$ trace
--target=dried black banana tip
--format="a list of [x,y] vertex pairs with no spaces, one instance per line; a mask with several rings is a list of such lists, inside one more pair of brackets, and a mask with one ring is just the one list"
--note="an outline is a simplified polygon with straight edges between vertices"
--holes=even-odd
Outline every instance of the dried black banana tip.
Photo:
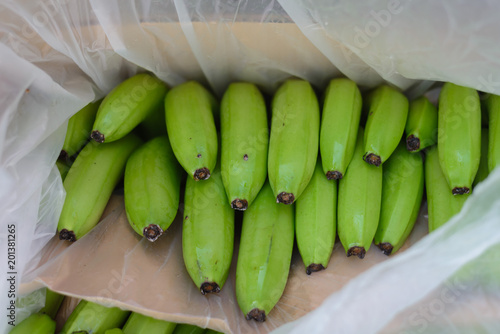
[[452,194],[454,195],[458,195],[469,194],[470,190],[468,187],[455,187],[454,189],[453,187]]
[[101,133],[97,130],[93,130],[91,134],[91,139],[99,143],[104,143],[105,139],[104,134]]
[[372,153],[367,153],[363,158],[366,162],[370,164],[378,167],[379,166],[382,164],[381,158],[378,156]]
[[143,234],[145,238],[151,242],[153,242],[157,240],[163,233],[163,232],[162,228],[158,225],[154,224],[150,224],[150,225],[144,228],[143,230]]
[[320,271],[325,269],[325,268],[322,264],[318,264],[312,263],[314,264],[310,264],[306,269],[306,271],[307,275],[311,275],[312,272],[315,272]]
[[265,311],[255,308],[256,309],[252,309],[246,316],[247,321],[248,320],[252,320],[252,319],[258,322],[264,322],[266,319]]
[[385,242],[386,243],[382,243],[378,244],[378,246],[382,251],[384,254],[388,256],[391,255],[392,252],[394,247],[393,246],[391,243]]
[[62,240],[66,240],[72,242],[76,241],[76,237],[73,231],[69,231],[66,229],[62,229],[59,233],[59,239]]
[[411,152],[417,151],[420,147],[420,140],[419,138],[414,136],[415,135],[411,135],[407,137],[406,142],[407,150]]
[[209,169],[205,167],[202,168],[198,169],[197,169],[194,174],[193,176],[196,181],[209,179],[211,175]]
[[337,171],[328,171],[326,174],[327,179],[330,180],[337,180],[342,179],[343,175],[341,172]]
[[281,192],[277,197],[277,203],[288,204],[292,204],[295,200],[295,196],[291,193]]
[[58,158],[59,160],[64,161],[66,162],[69,157],[67,152],[65,150],[61,150],[61,151]]
[[347,257],[353,256],[357,256],[358,258],[362,259],[365,257],[366,251],[364,247],[355,246],[350,248],[349,249],[347,252]]
[[231,202],[231,208],[235,210],[244,211],[248,208],[248,201],[244,199],[239,199],[237,198]]
[[204,295],[208,293],[218,293],[220,292],[220,288],[218,284],[214,282],[205,282],[201,285],[200,290],[200,292]]

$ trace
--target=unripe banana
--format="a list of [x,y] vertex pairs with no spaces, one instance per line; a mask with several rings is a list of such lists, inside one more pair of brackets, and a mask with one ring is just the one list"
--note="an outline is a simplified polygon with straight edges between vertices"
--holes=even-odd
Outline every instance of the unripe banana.
[[240,245],[237,263],[236,276],[236,296],[240,308],[245,315],[247,320],[253,319],[260,322],[265,321],[266,317],[279,300],[285,288],[290,266],[294,240],[294,206],[276,204],[273,192],[267,181],[250,208],[244,213]]
[[58,224],[59,237],[61,240],[76,241],[92,229],[98,222],[117,183],[123,176],[127,159],[130,155],[142,142],[137,136],[131,134],[117,141],[107,144],[98,144],[94,142],[89,142],[80,153],[70,169],[63,184],[66,191],[66,196]]
[[300,196],[312,177],[318,153],[319,131],[319,108],[316,96],[311,86],[307,81],[293,79],[285,82],[275,94],[272,104],[272,120],[268,160],[268,171],[269,181],[274,193],[277,203],[291,204]]
[[162,136],[151,140],[136,150],[127,161],[124,179],[124,191],[125,207],[128,220],[133,229],[140,235],[152,242],[156,241],[171,224],[176,216],[179,204],[181,176],[183,172],[174,155],[167,136]]
[[214,115],[218,109],[218,104],[213,95],[209,92],[200,84],[194,81],[190,81],[173,88],[166,96],[165,101],[165,107],[167,131],[173,151],[180,164],[194,180],[204,180],[208,179],[216,166],[218,151],[218,143],[216,127],[214,120]]
[[61,295],[49,289],[46,289],[46,294],[45,305],[40,311],[40,313],[46,314],[50,316],[51,318],[55,319],[57,313],[64,298],[64,295]]
[[395,89],[386,85],[383,85],[374,90],[370,95],[370,100],[369,111],[365,130],[363,159],[368,163],[372,165],[379,166],[387,160],[400,142],[404,131],[408,112],[408,100],[404,95]]
[[320,148],[323,166],[323,170],[329,180],[342,178],[353,156],[360,120],[362,100],[361,94],[355,82],[351,80],[342,78],[331,80],[326,90],[321,123],[320,138]]
[[358,131],[358,136],[354,155],[345,175],[339,182],[338,205],[337,209],[338,235],[348,257],[353,255],[363,259],[370,247],[378,226],[380,213],[383,177],[382,168],[365,163],[361,157],[363,156],[363,140],[364,132],[361,127]]
[[308,275],[312,273],[326,268],[329,262],[335,241],[336,235],[337,180],[328,181],[324,175],[321,161],[319,158],[314,173],[311,180],[301,196],[296,202],[295,215],[295,222],[297,245]]
[[66,162],[60,160],[56,160],[56,165],[58,169],[61,176],[62,181],[64,181],[69,171],[70,167],[70,166],[67,165]]
[[234,83],[229,86],[224,95],[221,104],[221,162],[222,176],[227,196],[232,208],[243,211],[247,209],[262,187],[266,179],[267,174],[268,132],[267,116],[265,103],[262,95],[256,86],[250,83]]
[[49,315],[45,314],[37,313],[33,313],[27,318],[22,321],[13,328],[10,332],[12,334],[54,334],[56,330],[56,323]]
[[489,124],[489,133],[488,156],[488,168],[491,173],[500,163],[500,96],[491,94],[489,94],[485,101],[486,107],[488,112]]
[[488,162],[489,137],[489,130],[484,128],[481,131],[481,152],[479,168],[474,180],[473,184],[473,188],[479,183],[486,179],[489,175]]
[[184,203],[184,214],[182,238],[183,256],[186,268],[191,278],[202,294],[214,292],[220,292],[227,278],[232,258],[234,238],[234,212],[228,202],[221,176],[220,167],[217,166],[210,179],[203,182],[198,182],[188,176],[186,183]]
[[460,211],[465,201],[469,195],[455,196],[450,192],[448,184],[440,166],[437,147],[433,146],[426,152],[425,165],[425,183],[428,207],[428,217],[429,233],[446,223],[449,219]]
[[125,311],[115,307],[110,308],[91,302],[82,299],[67,320],[59,334],[70,334],[84,332],[96,334],[105,333],[106,330],[122,327],[130,313],[129,311]]
[[174,330],[173,334],[200,334],[205,333],[206,328],[202,328],[194,325],[186,324],[177,324],[177,325]]
[[149,114],[137,127],[137,132],[141,138],[147,141],[155,138],[161,136],[167,135],[166,121],[165,117],[164,104],[162,102],[158,109]]
[[123,334],[123,333],[122,329],[118,328],[116,328],[112,329],[106,330],[104,334]]
[[133,312],[129,317],[127,321],[123,327],[123,334],[171,334],[174,330],[176,326],[176,323],[166,321],[157,319]]
[[477,91],[471,88],[464,87],[449,83],[445,83],[441,91],[439,99],[438,128],[438,152],[440,165],[451,191],[455,195],[460,195],[469,193],[479,166],[481,147],[481,113],[479,97]]
[[103,99],[90,103],[83,108],[71,117],[68,122],[68,125],[64,143],[60,154],[59,159],[66,161],[70,157],[74,155],[87,143],[90,138],[91,131],[95,120],[97,111]]
[[375,237],[374,242],[383,252],[386,255],[390,255],[398,251],[404,243],[411,232],[418,216],[422,200],[424,184],[424,169],[422,157],[420,153],[410,153],[405,146],[404,140],[401,142],[391,156],[384,165],[381,208],[380,219]]
[[406,146],[408,151],[413,152],[418,152],[425,148],[433,145],[437,143],[438,115],[437,108],[424,96],[410,102],[408,115],[405,128],[406,136]]
[[151,75],[143,73],[134,76],[126,80],[113,89],[104,99],[99,108],[92,130],[91,138],[100,143],[109,143],[117,140],[123,137],[129,133],[151,113],[158,109],[161,105],[167,92],[167,87],[162,81]]

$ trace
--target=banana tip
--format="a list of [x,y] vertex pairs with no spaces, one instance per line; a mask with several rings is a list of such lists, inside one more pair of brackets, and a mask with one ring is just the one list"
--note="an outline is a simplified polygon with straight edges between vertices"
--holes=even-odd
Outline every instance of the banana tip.
[[406,144],[407,148],[408,151],[412,152],[416,151],[420,149],[420,140],[419,138],[414,136],[415,135],[409,135],[406,140]]
[[221,290],[218,284],[214,282],[205,282],[201,285],[200,290],[203,295],[204,295],[208,293],[219,293]]
[[306,269],[306,273],[307,275],[311,275],[312,272],[317,272],[325,269],[325,268],[322,264],[318,264],[312,263],[314,264],[310,264]]
[[74,232],[66,229],[62,229],[59,233],[59,239],[62,240],[66,240],[72,242],[76,241],[76,237]]
[[205,167],[199,169],[197,169],[194,174],[193,176],[194,180],[198,181],[201,180],[205,180],[209,179],[211,175],[209,169]]
[[291,193],[281,192],[277,197],[277,203],[287,204],[291,204],[295,201],[295,197],[293,193]]
[[381,158],[375,154],[371,153],[366,153],[364,157],[363,158],[366,162],[370,164],[378,167],[379,166],[382,164]]
[[144,228],[143,230],[143,234],[145,238],[151,242],[153,242],[157,240],[163,233],[164,232],[160,226],[156,224],[150,224],[150,225]]
[[248,201],[244,199],[241,199],[237,198],[231,202],[231,208],[235,210],[244,211],[248,208]]
[[359,259],[363,259],[365,257],[366,251],[364,247],[356,246],[349,248],[349,250],[347,252],[347,257],[353,256],[357,256]]
[[341,172],[337,171],[328,171],[326,174],[327,179],[330,180],[335,180],[342,179],[343,175]]
[[67,161],[68,157],[68,153],[64,150],[61,150],[60,154],[59,155],[58,159],[63,161]]
[[255,308],[249,312],[247,313],[246,318],[247,320],[251,320],[253,319],[258,322],[264,322],[266,319],[265,311]]
[[93,130],[91,134],[91,139],[99,143],[104,143],[105,139],[104,134],[101,133],[97,130]]
[[468,187],[456,187],[452,189],[452,194],[454,195],[458,195],[469,194],[470,190],[470,188]]
[[385,243],[379,243],[378,246],[382,251],[384,254],[388,256],[392,254],[393,248],[394,248],[392,244],[387,242],[383,242]]

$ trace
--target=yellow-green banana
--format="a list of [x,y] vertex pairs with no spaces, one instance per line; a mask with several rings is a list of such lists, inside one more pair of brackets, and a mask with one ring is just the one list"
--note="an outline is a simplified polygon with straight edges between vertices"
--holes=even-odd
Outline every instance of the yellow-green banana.
[[267,181],[250,208],[244,213],[240,245],[237,263],[236,276],[236,297],[240,308],[245,315],[247,320],[253,319],[260,322],[265,321],[266,317],[279,300],[285,288],[289,271],[294,240],[294,207],[276,204],[273,192]]
[[425,183],[428,206],[428,217],[429,233],[446,223],[449,219],[460,211],[465,201],[469,195],[455,196],[449,191],[450,189],[440,166],[437,147],[433,146],[426,152],[425,165]]
[[99,144],[91,141],[84,147],[71,167],[63,184],[66,191],[66,196],[58,224],[59,237],[61,240],[76,241],[92,229],[98,222],[117,183],[123,176],[127,159],[130,155],[142,142],[137,136],[131,134],[117,141],[107,144]]
[[181,176],[183,172],[173,153],[167,136],[162,136],[151,140],[136,150],[127,161],[124,179],[124,191],[125,207],[128,220],[133,229],[140,235],[152,242],[156,241],[170,225],[176,216],[179,204]]
[[90,138],[91,131],[95,120],[97,111],[102,100],[98,100],[98,101],[90,103],[75,114],[69,119],[65,139],[59,158],[64,161],[76,154],[88,141]]
[[307,81],[293,79],[285,82],[276,92],[272,102],[272,119],[268,160],[268,169],[269,181],[274,193],[277,203],[291,204],[300,196],[312,177],[318,153],[319,135],[319,108],[317,98],[311,86]]
[[202,85],[194,81],[190,81],[173,88],[166,96],[165,101],[166,125],[169,138],[175,155],[180,164],[194,180],[205,180],[209,178],[216,165],[218,153],[218,143],[216,126],[214,120],[214,114],[216,114],[218,109],[218,103],[211,93],[205,89]]
[[491,94],[489,94],[485,101],[486,107],[488,111],[489,125],[489,133],[488,156],[488,166],[489,172],[492,172],[496,166],[500,165],[500,96]]
[[112,329],[106,330],[104,334],[123,334],[123,333],[122,329],[118,328],[114,328]]
[[174,330],[173,334],[200,334],[205,333],[206,328],[202,328],[194,325],[186,324],[177,324],[177,325]]
[[65,161],[57,160],[56,163],[56,165],[60,173],[62,181],[64,181],[68,173],[70,168]]
[[228,202],[221,176],[220,168],[218,165],[213,172],[210,179],[200,183],[191,178],[187,178],[185,191],[182,242],[184,263],[191,278],[202,294],[214,292],[220,292],[227,278],[232,258],[234,238],[234,212]]
[[481,131],[481,152],[479,168],[474,180],[473,184],[473,188],[479,183],[486,179],[489,174],[488,163],[488,159],[489,137],[489,133],[488,129],[484,128]]
[[363,259],[370,247],[377,229],[379,221],[382,192],[383,175],[381,166],[377,167],[366,163],[362,160],[363,150],[363,140],[364,132],[361,127],[358,132],[358,136],[354,156],[343,179],[339,180],[338,205],[337,210],[338,234],[341,242],[346,252],[347,256],[353,255]]
[[64,295],[61,295],[49,289],[46,289],[46,294],[45,305],[40,311],[40,313],[46,314],[50,316],[50,317],[54,319],[57,313],[64,298]]
[[361,94],[355,82],[351,80],[343,78],[339,78],[330,81],[325,93],[325,97],[322,115],[320,135],[320,149],[323,165],[323,170],[329,180],[342,178],[353,156],[360,120],[362,101]]
[[455,195],[460,195],[469,193],[479,166],[481,146],[481,111],[479,97],[477,91],[471,88],[464,87],[449,83],[445,83],[441,91],[439,99],[438,126],[438,152],[440,165],[451,191]]
[[363,159],[368,163],[372,165],[379,166],[387,160],[396,148],[402,137],[404,131],[408,113],[408,100],[404,95],[395,89],[386,85],[382,85],[374,90],[370,95],[370,100],[369,111],[365,130]]
[[161,136],[167,135],[166,122],[165,118],[164,103],[161,103],[158,109],[149,114],[137,127],[137,132],[141,138],[147,141],[155,138]]
[[171,334],[174,330],[176,326],[176,323],[166,321],[157,319],[133,312],[129,317],[127,321],[123,327],[123,334]]
[[321,161],[319,158],[314,173],[311,180],[301,196],[296,202],[295,215],[295,222],[297,245],[308,275],[312,273],[326,268],[328,264],[333,248],[336,236],[336,218],[337,196],[337,180],[330,181],[325,178],[322,167]]
[[45,314],[38,313],[34,313],[27,318],[22,321],[13,328],[10,332],[12,334],[54,334],[56,330],[56,323],[49,315]]
[[168,89],[166,85],[160,80],[150,74],[142,73],[134,76],[124,81],[116,87],[105,97],[100,106],[92,129],[91,138],[100,143],[107,143],[115,141],[123,137],[129,133],[151,113],[160,108]]
[[406,136],[406,146],[408,151],[413,152],[418,152],[425,148],[433,145],[437,143],[438,120],[438,115],[437,108],[424,96],[410,102],[408,115],[405,128]]
[[110,329],[122,327],[130,313],[129,311],[125,311],[115,307],[110,308],[91,302],[84,300],[82,300],[70,315],[59,334],[69,334],[85,332],[95,334],[103,334]]
[[248,83],[232,83],[225,92],[221,104],[221,167],[223,180],[228,199],[233,209],[245,211],[255,198],[265,182],[267,174],[268,130],[266,107],[262,94],[254,84]]
[[422,157],[420,153],[410,153],[405,146],[405,144],[402,140],[391,156],[384,165],[382,191],[382,197],[380,219],[374,239],[374,243],[382,250],[385,255],[390,255],[398,251],[404,243],[411,232],[418,216],[422,200],[424,184],[424,169]]

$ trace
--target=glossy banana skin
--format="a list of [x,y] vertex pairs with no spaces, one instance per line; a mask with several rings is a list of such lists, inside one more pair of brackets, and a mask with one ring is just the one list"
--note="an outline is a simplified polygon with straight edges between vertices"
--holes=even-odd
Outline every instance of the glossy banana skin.
[[335,241],[336,235],[337,180],[327,180],[323,172],[321,160],[319,158],[313,176],[311,180],[301,196],[296,202],[295,209],[295,224],[297,245],[306,269],[307,274],[327,268]]
[[229,205],[222,180],[220,167],[217,167],[209,180],[198,182],[191,178],[187,178],[185,191],[182,242],[184,263],[191,278],[202,294],[214,292],[220,292],[227,278],[232,258],[234,238],[234,211]]
[[489,130],[484,128],[481,131],[481,152],[479,168],[473,183],[473,188],[479,183],[486,179],[489,176],[488,161],[489,135]]
[[346,252],[347,256],[356,255],[362,260],[370,247],[378,226],[381,206],[383,174],[381,166],[377,167],[366,163],[362,160],[363,152],[363,140],[364,132],[361,127],[358,132],[358,136],[354,156],[343,179],[339,181],[338,203],[337,212],[338,234],[341,242]]
[[479,97],[477,91],[473,89],[459,86],[451,83],[445,83],[441,91],[439,99],[438,131],[438,151],[440,166],[447,181],[451,192],[455,195],[460,195],[469,193],[479,166],[481,147],[481,113]]
[[156,241],[171,224],[176,216],[179,204],[181,176],[183,172],[174,155],[167,136],[162,136],[151,140],[137,149],[129,158],[126,165],[124,180],[124,190],[125,208],[129,223],[137,233],[152,242]]
[[433,145],[437,143],[438,115],[437,108],[424,96],[410,102],[408,115],[405,128],[406,136],[406,146],[408,151],[413,152],[418,152],[425,148]]
[[27,318],[22,321],[13,328],[10,332],[12,334],[51,334],[55,333],[56,329],[56,323],[49,315],[45,314],[38,313],[34,313]]
[[488,113],[489,123],[489,133],[488,156],[488,168],[490,173],[500,164],[500,96],[491,94],[489,94],[486,100],[486,105]]
[[253,319],[260,322],[265,321],[266,317],[279,300],[286,286],[291,260],[294,238],[294,207],[289,205],[276,204],[274,194],[268,182],[266,182],[253,204],[244,214],[236,273],[236,296],[240,308],[245,315],[247,320]]
[[104,334],[107,330],[115,328],[122,327],[130,313],[129,311],[124,311],[116,307],[110,308],[84,300],[82,300],[71,314],[64,325],[64,326],[59,334],[71,334],[75,332],[84,331],[94,334]]
[[123,327],[123,334],[172,334],[176,326],[176,323],[160,320],[137,313],[133,312],[129,317],[127,321]]
[[343,78],[339,78],[330,81],[325,93],[325,97],[322,115],[320,135],[320,148],[323,165],[323,170],[328,179],[338,179],[342,178],[353,156],[360,120],[362,101],[361,94],[356,84],[351,80]]
[[400,142],[405,128],[409,107],[407,98],[401,93],[395,89],[388,86],[384,85],[375,89],[370,95],[369,101],[370,101],[368,117],[365,129],[364,146],[364,160],[368,163],[377,166],[379,166],[387,160]]
[[465,201],[469,195],[465,194],[460,196],[456,196],[452,194],[440,166],[437,147],[435,145],[426,151],[425,166],[425,183],[428,206],[428,215],[429,233],[446,223],[449,219],[460,211]]
[[63,183],[66,193],[65,200],[58,224],[59,238],[63,240],[74,241],[80,238],[92,229],[98,222],[117,183],[123,176],[127,159],[130,155],[142,142],[137,136],[131,134],[117,141],[107,144],[98,144],[94,142],[89,142],[80,153],[70,169]]
[[244,211],[253,201],[264,184],[267,175],[268,133],[267,113],[264,98],[256,86],[250,83],[232,83],[225,92],[221,104],[221,151],[221,162],[222,176],[228,199],[233,209]]
[[316,96],[311,86],[307,81],[293,79],[285,82],[275,94],[272,104],[272,119],[268,160],[268,177],[277,202],[285,204],[292,204],[302,193],[312,177],[318,153],[319,135],[319,108]]
[[202,85],[194,81],[190,81],[173,88],[166,96],[165,101],[165,109],[167,130],[173,151],[180,164],[190,176],[196,180],[205,180],[209,178],[216,165],[218,153],[218,143],[216,126],[214,120],[214,116],[218,111],[219,107],[217,102],[211,93],[206,90]]
[[177,324],[173,332],[173,334],[200,334],[205,333],[205,329],[194,325],[186,324]]
[[408,237],[412,230],[418,216],[423,196],[424,180],[424,168],[421,154],[417,153],[410,153],[407,149],[404,142],[402,141],[384,165],[380,221],[375,235],[374,242],[386,255],[390,255],[398,251]]

